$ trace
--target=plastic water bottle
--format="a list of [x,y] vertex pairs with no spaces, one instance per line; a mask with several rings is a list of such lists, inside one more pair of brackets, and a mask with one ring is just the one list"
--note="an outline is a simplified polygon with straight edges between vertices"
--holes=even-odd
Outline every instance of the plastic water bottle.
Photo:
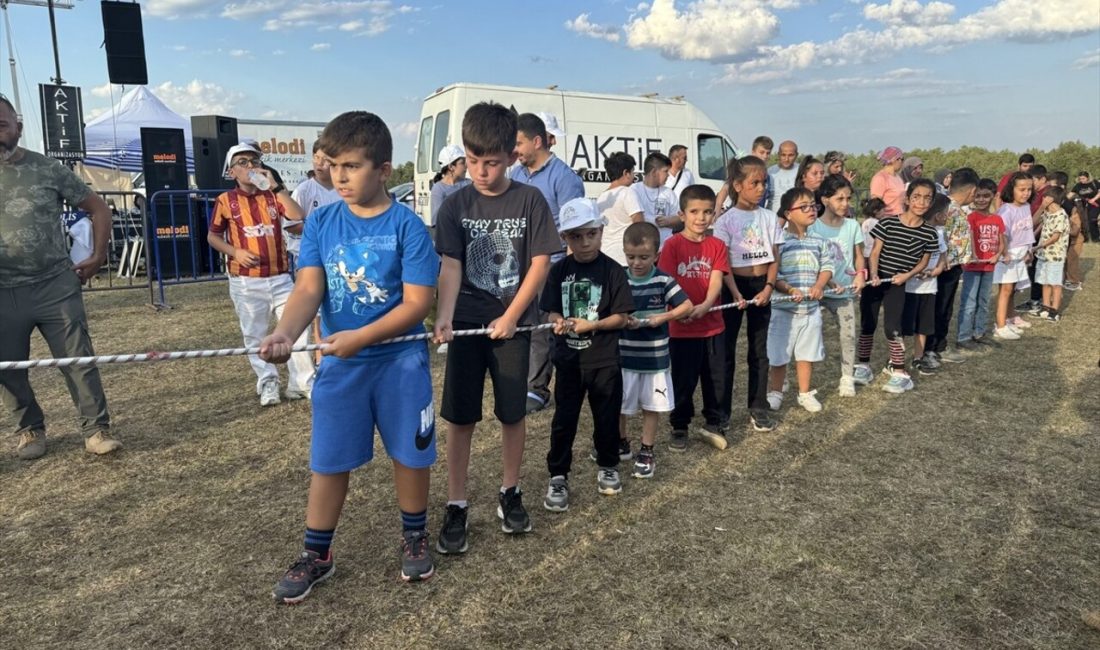
[[251,169],[248,174],[249,182],[256,186],[261,191],[268,191],[271,187],[271,183],[267,176],[255,169]]

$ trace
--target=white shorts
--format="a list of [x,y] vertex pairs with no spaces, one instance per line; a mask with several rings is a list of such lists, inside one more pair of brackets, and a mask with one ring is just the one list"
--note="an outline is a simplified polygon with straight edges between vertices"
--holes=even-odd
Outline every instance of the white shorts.
[[1014,284],[1022,280],[1028,280],[1029,278],[1026,265],[1022,258],[1026,253],[1026,249],[1013,249],[1008,252],[1012,260],[1008,263],[1000,262],[994,266],[993,284]]
[[1035,279],[1035,284],[1051,286],[1062,285],[1065,261],[1050,261],[1039,259],[1036,266]]
[[772,366],[786,366],[792,358],[796,361],[818,362],[823,360],[825,356],[822,331],[823,323],[820,309],[816,308],[810,313],[798,314],[786,309],[774,308],[771,313],[767,342],[768,363]]
[[654,373],[645,373],[629,370],[622,370],[623,382],[623,396],[621,410],[622,415],[635,415],[641,410],[658,413],[667,413],[673,410],[674,399],[670,369]]

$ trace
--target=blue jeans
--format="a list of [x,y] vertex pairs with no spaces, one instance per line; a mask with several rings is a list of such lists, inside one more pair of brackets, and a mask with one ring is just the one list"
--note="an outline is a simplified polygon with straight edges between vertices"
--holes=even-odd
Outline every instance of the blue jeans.
[[961,342],[980,337],[984,334],[989,315],[989,304],[991,296],[993,279],[993,272],[971,271],[963,271],[962,285],[957,326],[957,341]]

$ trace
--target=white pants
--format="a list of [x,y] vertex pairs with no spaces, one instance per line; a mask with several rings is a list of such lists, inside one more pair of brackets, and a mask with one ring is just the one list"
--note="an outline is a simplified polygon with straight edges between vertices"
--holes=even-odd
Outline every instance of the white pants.
[[[293,289],[293,280],[289,274],[281,274],[273,277],[257,278],[229,276],[230,296],[234,304],[239,320],[245,347],[257,347],[270,330],[272,314],[281,319],[287,300]],[[311,352],[298,352],[292,354],[288,364],[289,377],[287,389],[307,392],[312,385],[314,370]],[[266,381],[273,379],[278,382],[278,371],[275,365],[261,360],[258,355],[249,355],[249,361],[258,378],[256,390],[258,394]],[[295,346],[308,344],[309,327],[295,340]]]

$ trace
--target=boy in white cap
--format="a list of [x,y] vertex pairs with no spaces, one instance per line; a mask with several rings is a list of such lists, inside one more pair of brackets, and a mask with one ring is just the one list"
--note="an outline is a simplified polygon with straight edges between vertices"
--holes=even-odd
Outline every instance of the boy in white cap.
[[434,228],[436,223],[436,216],[445,199],[470,183],[466,176],[466,156],[464,147],[458,144],[452,144],[444,147],[439,153],[438,160],[440,167],[433,179],[431,188],[430,205],[432,220],[431,227]]
[[[212,248],[227,256],[230,295],[235,307],[246,347],[257,347],[268,331],[272,314],[280,317],[293,288],[282,229],[282,220],[301,220],[305,214],[284,187],[276,184],[271,174],[260,162],[261,152],[253,146],[241,143],[229,149],[225,161],[225,174],[237,182],[237,187],[218,196],[209,228],[208,241]],[[309,353],[299,352],[291,355],[286,396],[290,400],[308,398],[315,370]],[[257,389],[262,407],[280,403],[278,368],[250,354],[249,361],[257,377]],[[303,333],[295,344],[304,345],[307,341],[307,333]],[[271,189],[261,190],[256,183],[265,184]]]
[[556,407],[551,426],[550,449],[546,458],[551,481],[543,505],[549,511],[562,512],[569,508],[568,479],[573,455],[572,451],[582,404],[586,394],[592,411],[594,444],[598,463],[597,483],[600,494],[611,495],[621,492],[619,472],[619,416],[622,400],[622,382],[618,345],[619,332],[634,309],[632,294],[623,267],[600,251],[604,220],[592,199],[577,198],[562,205],[559,230],[572,252],[551,267],[539,305],[554,325],[553,363],[557,371],[555,386]]

